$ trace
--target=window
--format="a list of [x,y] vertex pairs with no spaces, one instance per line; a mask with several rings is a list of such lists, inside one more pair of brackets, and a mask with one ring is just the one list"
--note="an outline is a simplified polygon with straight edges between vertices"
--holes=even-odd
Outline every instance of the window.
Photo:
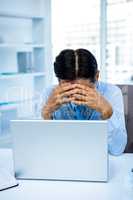
[[132,10],[133,4],[133,0],[78,0],[66,0],[62,1],[58,0],[53,0],[52,5],[53,37],[53,59],[63,48],[86,48],[94,53],[98,61],[100,71],[102,75],[102,79],[114,83],[133,83],[133,28],[132,24],[133,14]]
[[133,5],[133,1],[125,0],[108,0],[107,3],[107,52],[106,56],[107,60],[106,64],[107,74],[107,79],[109,82],[118,83],[129,83],[133,82],[133,29],[132,22],[133,16],[132,9]]
[[52,3],[52,8],[53,40],[53,59],[62,49],[69,48],[75,49],[80,48],[85,48],[93,52],[97,59],[98,60],[99,60],[100,54],[100,6],[100,0],[78,0],[80,1],[74,0],[67,0],[63,1],[57,0],[53,0]]

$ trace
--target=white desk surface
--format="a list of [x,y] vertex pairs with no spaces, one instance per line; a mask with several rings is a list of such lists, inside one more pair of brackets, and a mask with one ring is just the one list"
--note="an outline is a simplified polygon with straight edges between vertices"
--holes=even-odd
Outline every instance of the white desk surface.
[[[110,179],[108,183],[83,182],[60,181],[47,181],[19,180],[19,186],[6,190],[0,192],[0,200],[99,200],[97,199],[104,200],[133,200],[133,177],[131,172],[131,168],[133,168],[133,154],[124,154],[118,157],[112,156],[109,157],[109,169]],[[12,151],[9,149],[0,149],[0,166],[5,167],[12,172],[13,161],[12,156]]]

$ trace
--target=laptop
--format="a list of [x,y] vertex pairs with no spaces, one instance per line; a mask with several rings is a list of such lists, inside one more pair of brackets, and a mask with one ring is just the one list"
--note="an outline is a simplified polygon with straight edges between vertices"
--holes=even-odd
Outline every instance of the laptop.
[[11,128],[13,139],[13,152],[14,158],[15,174],[16,178],[21,179],[32,179],[55,180],[60,180],[83,181],[97,181],[108,182],[108,161],[107,138],[107,121],[97,121],[63,120],[11,120]]

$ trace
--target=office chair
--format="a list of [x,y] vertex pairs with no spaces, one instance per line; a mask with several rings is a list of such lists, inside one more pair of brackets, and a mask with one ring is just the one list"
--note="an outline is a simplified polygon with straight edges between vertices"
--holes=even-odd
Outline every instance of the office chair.
[[125,120],[126,126],[127,131],[128,139],[127,145],[125,151],[127,153],[133,153],[133,86],[131,85],[118,85],[118,86],[121,90],[123,95],[124,105]]

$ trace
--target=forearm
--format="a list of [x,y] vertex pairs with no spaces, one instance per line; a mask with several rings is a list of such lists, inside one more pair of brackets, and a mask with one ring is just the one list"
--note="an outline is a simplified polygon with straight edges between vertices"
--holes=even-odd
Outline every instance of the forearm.
[[42,110],[41,116],[42,114],[43,119],[48,120],[52,119],[52,114],[49,109],[48,109],[45,105]]
[[113,113],[112,107],[110,106],[103,108],[101,112],[101,116],[103,120],[109,119],[112,115]]
[[114,129],[110,134],[108,142],[108,147],[109,153],[116,156],[120,155],[124,152],[127,142],[127,136],[126,131],[125,129],[117,128],[118,129]]
[[97,112],[98,110],[101,114],[101,118],[104,120],[108,119],[112,116],[113,112],[112,106],[111,105],[106,99],[101,96],[99,102],[99,103],[97,107]]
[[[69,92],[73,89],[73,85],[72,85],[68,83],[63,83],[61,84],[60,84],[56,87],[53,89],[51,93],[47,99],[46,103],[43,107],[42,112],[42,117],[45,119],[52,119],[52,115],[54,111],[58,109],[61,105],[67,103],[71,101],[71,98],[69,98]],[[68,98],[65,97],[68,96]],[[67,96],[66,94],[67,92]]]
[[120,112],[116,111],[115,110],[112,116],[108,121],[108,144],[109,152],[113,155],[119,155],[123,153],[125,149],[127,142],[127,133],[125,125],[124,114]]

